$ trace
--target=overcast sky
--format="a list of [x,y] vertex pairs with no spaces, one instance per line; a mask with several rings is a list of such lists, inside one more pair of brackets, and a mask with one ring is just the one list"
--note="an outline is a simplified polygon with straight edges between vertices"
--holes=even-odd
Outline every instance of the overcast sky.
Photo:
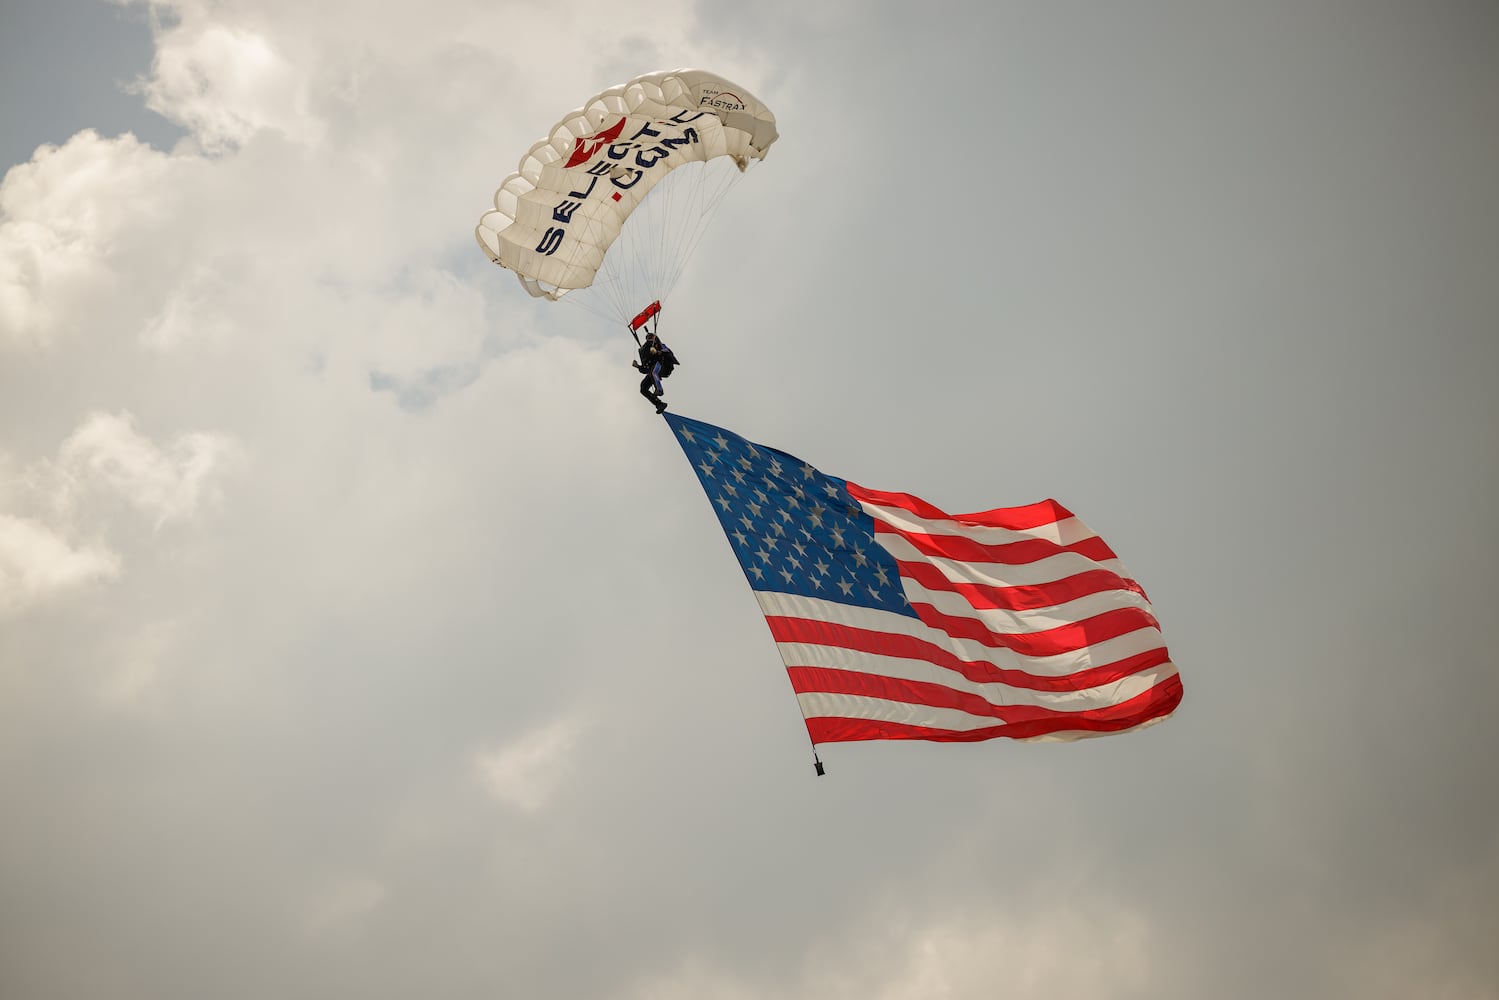
[[[496,997],[621,1000],[1116,998],[1499,998],[1499,691],[1491,604],[1499,503],[1499,8],[1487,2],[820,3],[174,0],[146,3],[9,0],[0,14],[0,746],[0,992],[7,1000]],[[662,332],[685,362],[670,384],[672,406],[873,488],[910,491],[954,512],[1058,498],[1109,540],[1150,593],[1187,692],[1175,717],[1140,733],[1073,744],[836,744],[820,779],[777,651],[689,466],[636,389],[629,338],[583,310],[534,301],[473,244],[473,225],[529,143],[591,94],[646,71],[697,65],[742,83],[776,111],[782,139],[734,191],[669,302]]]

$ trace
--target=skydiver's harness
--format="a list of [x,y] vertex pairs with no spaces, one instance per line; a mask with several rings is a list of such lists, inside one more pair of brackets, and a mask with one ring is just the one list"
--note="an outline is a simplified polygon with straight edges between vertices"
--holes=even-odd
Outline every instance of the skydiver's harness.
[[650,343],[643,343],[638,350],[639,360],[635,367],[649,378],[663,379],[668,377],[679,363],[673,351],[658,339],[653,349]]

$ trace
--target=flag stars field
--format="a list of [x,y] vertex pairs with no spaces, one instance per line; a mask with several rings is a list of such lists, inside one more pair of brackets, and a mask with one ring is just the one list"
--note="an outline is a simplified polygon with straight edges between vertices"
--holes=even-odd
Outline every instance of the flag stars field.
[[[850,561],[855,568],[870,564],[869,551],[875,547],[874,523],[844,490],[842,482],[823,475],[806,463],[792,462],[802,481],[793,480],[777,455],[721,433],[710,439],[713,447],[699,449],[699,436],[681,425],[677,432],[684,447],[703,454],[694,464],[739,552],[746,574],[754,584],[777,580],[793,593],[824,590],[833,564],[819,560],[814,566],[816,573],[807,573],[804,559],[812,549],[833,553],[837,561]],[[873,602],[905,604],[890,587],[891,569],[881,564],[864,589]],[[856,574],[848,571],[836,583],[848,597],[859,587]],[[811,491],[826,497],[835,507],[814,501],[808,506],[808,489],[801,484],[811,481]],[[741,490],[720,479],[717,471],[727,465],[734,480],[748,489]],[[795,544],[782,546],[789,537]]]

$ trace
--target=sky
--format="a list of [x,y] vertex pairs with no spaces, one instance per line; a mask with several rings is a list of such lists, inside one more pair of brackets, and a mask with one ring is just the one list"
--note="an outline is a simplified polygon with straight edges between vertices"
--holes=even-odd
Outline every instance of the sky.
[[[1490,612],[1499,427],[1499,8],[1480,2],[951,3],[428,0],[420,5],[279,0],[11,1],[0,14],[0,782],[0,995],[16,1000],[515,996],[612,1000],[1116,998],[1499,998],[1499,693]],[[685,65],[711,69],[751,90],[776,112],[781,139],[727,199],[668,302],[661,332],[684,362],[669,384],[671,406],[874,489],[909,491],[953,512],[1059,499],[1108,540],[1149,592],[1186,690],[1175,717],[1142,732],[1069,744],[850,743],[811,749],[775,647],[690,468],[637,389],[629,337],[584,310],[533,300],[473,244],[473,225],[527,147],[586,97],[638,74]]]

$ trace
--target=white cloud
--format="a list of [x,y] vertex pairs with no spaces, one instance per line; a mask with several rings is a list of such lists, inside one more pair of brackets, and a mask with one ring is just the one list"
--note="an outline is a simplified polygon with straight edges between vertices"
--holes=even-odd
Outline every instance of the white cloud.
[[359,922],[380,907],[389,894],[387,887],[378,880],[364,876],[355,876],[328,886],[309,899],[304,906],[302,920],[304,931],[311,935],[320,935],[357,926]]
[[[0,188],[0,348],[37,348],[61,341],[132,340],[167,354],[250,336],[314,350],[335,328],[368,333],[371,368],[413,378],[390,360],[440,343],[432,366],[473,363],[488,290],[504,286],[502,275],[480,287],[453,285],[451,261],[483,262],[468,234],[498,184],[527,146],[584,97],[645,67],[707,62],[729,74],[754,79],[745,55],[705,56],[693,39],[692,4],[613,4],[606,19],[587,3],[563,3],[547,8],[471,3],[449,5],[440,31],[431,31],[432,11],[417,6],[371,17],[365,4],[185,1],[149,4],[157,18],[157,59],[141,85],[152,107],[188,128],[195,139],[169,155],[126,136],[107,138],[87,130],[12,170]],[[527,37],[553,39],[561,22],[576,32],[571,52],[598,47],[602,58],[557,60],[550,46],[522,44]],[[411,290],[439,293],[436,320],[408,307]],[[631,35],[623,55],[618,26],[648,21],[653,30]],[[522,85],[546,77],[546,89]]]
[[[338,118],[365,100],[400,100],[383,106],[376,117],[394,121],[413,109],[408,100],[414,82],[428,98],[487,107],[486,128],[493,128],[494,93],[522,101],[533,92],[518,80],[546,78],[561,93],[576,91],[575,98],[548,110],[557,118],[580,102],[586,91],[615,83],[643,67],[681,65],[681,54],[694,51],[695,10],[688,0],[614,3],[602,17],[598,5],[580,0],[562,0],[545,6],[455,1],[444,5],[440,30],[434,30],[434,11],[424,6],[386,7],[373,17],[367,5],[340,0],[310,5],[272,0],[212,3],[201,0],[148,0],[157,17],[157,53],[150,74],[139,84],[151,108],[187,128],[204,151],[228,154],[262,131],[275,131],[298,145],[321,143]],[[606,81],[593,78],[623,44],[633,52]],[[557,60],[555,45],[563,35],[569,52],[595,52],[598,58]],[[403,93],[386,94],[382,73],[402,77]],[[462,89],[444,91],[446,82],[464,81]],[[526,121],[525,105],[516,105],[518,121]],[[486,91],[489,83],[502,84],[504,90]],[[551,120],[534,123],[538,134]],[[728,76],[738,66],[719,66]],[[502,74],[490,82],[481,75]]]
[[182,274],[176,287],[167,293],[159,310],[146,321],[140,337],[143,346],[163,352],[174,350],[194,339],[221,342],[236,332],[237,325],[224,303],[231,300],[232,287],[228,274],[201,260]]
[[535,812],[544,807],[572,771],[571,755],[585,726],[579,718],[564,718],[531,732],[496,750],[478,752],[473,761],[482,782],[493,797],[524,812]]
[[267,37],[237,25],[215,23],[199,10],[187,9],[179,23],[159,33],[153,73],[145,88],[148,107],[188,128],[205,150],[214,154],[234,148],[262,129],[274,129],[296,141],[315,141],[323,126],[309,111],[307,77],[278,52]]
[[56,595],[92,582],[114,578],[120,574],[121,562],[117,555],[105,548],[95,545],[73,545],[51,528],[35,520],[0,513],[0,613],[15,613]]
[[[107,140],[87,129],[60,147],[42,146],[31,162],[11,168],[0,185],[0,347],[37,347],[51,342],[59,329],[104,318],[90,308],[113,284],[122,264],[120,256],[132,242],[132,231],[156,215],[193,165],[189,158],[166,156],[128,135]],[[153,260],[156,265],[172,259],[169,253]]]
[[114,493],[154,520],[157,527],[167,522],[189,518],[197,512],[201,504],[215,497],[215,479],[240,456],[237,446],[224,435],[199,432],[181,434],[163,449],[135,429],[133,416],[128,413],[112,414],[94,413],[65,441],[61,449],[60,464],[72,480],[80,480]]
[[[401,287],[362,304],[356,323],[362,340],[362,356],[373,372],[405,379],[416,378],[433,369],[476,362],[482,355],[489,330],[483,295],[471,282],[461,282],[452,275],[434,268],[415,268]],[[412,330],[421,330],[420,336],[413,336]]]
[[[191,518],[218,496],[218,483],[224,472],[242,459],[241,449],[224,434],[183,433],[163,447],[136,430],[131,413],[90,415],[61,446],[57,459],[37,462],[17,473],[8,457],[0,453],[0,470],[7,471],[7,490],[0,498],[6,510],[0,510],[0,611],[14,613],[89,583],[116,579],[123,571],[123,558],[102,541],[81,542],[79,536],[102,536],[111,522],[100,503],[118,499],[150,519],[155,528]],[[148,680],[149,668],[138,663],[119,678],[120,692],[138,689]]]

